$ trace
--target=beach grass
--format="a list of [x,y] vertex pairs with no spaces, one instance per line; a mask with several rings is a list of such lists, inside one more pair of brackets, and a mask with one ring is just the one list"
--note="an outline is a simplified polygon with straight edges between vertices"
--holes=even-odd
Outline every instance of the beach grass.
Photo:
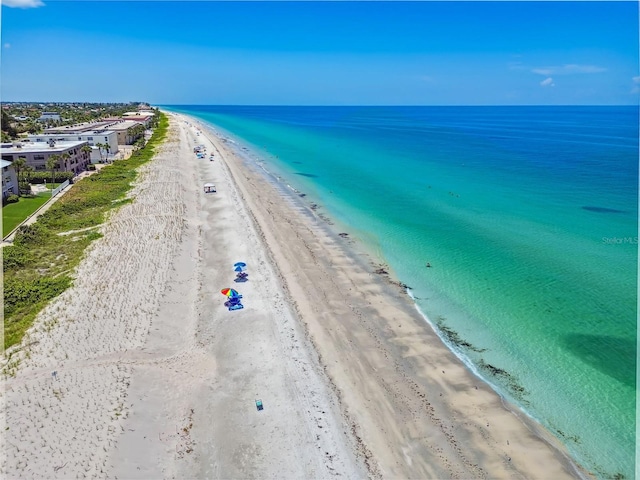
[[[93,229],[83,230],[103,223],[108,212],[129,202],[124,197],[137,177],[137,169],[152,158],[158,145],[164,141],[168,127],[168,118],[161,113],[160,122],[146,146],[134,152],[130,158],[115,162],[93,175],[79,181],[32,225],[20,227],[11,246],[3,247],[4,286],[4,345],[5,349],[20,342],[36,316],[50,300],[58,296],[72,285],[74,270],[80,262],[87,246],[101,235]],[[66,232],[73,232],[67,235],[59,235]]]
[[3,238],[7,235],[22,222],[26,219],[51,198],[50,194],[45,193],[40,195],[20,197],[18,202],[5,205],[2,209],[3,233]]

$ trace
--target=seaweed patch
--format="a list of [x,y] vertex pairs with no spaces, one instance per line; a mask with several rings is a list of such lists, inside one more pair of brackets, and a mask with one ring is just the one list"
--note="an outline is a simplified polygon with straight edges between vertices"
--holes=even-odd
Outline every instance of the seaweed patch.
[[512,375],[506,371],[490,364],[481,359],[478,363],[478,367],[480,368],[494,377],[499,378],[503,381],[505,385],[519,400],[524,401],[523,396],[528,393],[524,387],[520,385]]
[[563,438],[567,440],[569,440],[577,444],[581,444],[581,441],[579,437],[575,435],[569,435],[565,434],[562,430],[556,428],[556,432]]
[[485,349],[481,349],[475,346],[467,341],[462,339],[458,333],[454,330],[448,327],[444,323],[444,317],[439,316],[436,322],[438,328],[440,332],[448,341],[457,346],[476,352],[481,353],[487,350]]

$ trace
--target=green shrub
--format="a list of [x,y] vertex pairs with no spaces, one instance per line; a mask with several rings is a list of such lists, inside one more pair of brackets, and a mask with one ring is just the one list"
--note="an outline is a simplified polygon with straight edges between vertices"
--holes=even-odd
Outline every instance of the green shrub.
[[[31,174],[30,183],[35,184],[51,183],[52,177],[51,172],[33,172]],[[61,183],[67,180],[71,180],[74,176],[74,172],[59,171],[55,171],[53,177],[55,183]]]
[[3,271],[6,272],[20,268],[28,264],[33,259],[28,249],[20,246],[12,245],[14,246],[5,246],[2,251],[3,257]]
[[94,231],[86,235],[86,238],[91,241],[104,237],[103,236],[101,233]]
[[45,244],[51,234],[46,227],[36,222],[36,223],[19,227],[14,238],[14,244],[21,246],[32,246]]
[[23,307],[32,303],[37,303],[54,298],[61,293],[71,285],[71,278],[67,276],[61,276],[56,278],[44,277],[30,279],[12,278],[14,277],[6,278],[4,282],[4,307],[5,315],[9,315],[18,309]]
[[5,198],[5,203],[16,203],[19,201],[19,197],[18,196],[14,194],[11,194]]

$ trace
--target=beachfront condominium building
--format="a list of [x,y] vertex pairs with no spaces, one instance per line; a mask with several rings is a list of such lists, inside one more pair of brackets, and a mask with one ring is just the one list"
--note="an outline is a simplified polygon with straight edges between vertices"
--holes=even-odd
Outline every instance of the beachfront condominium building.
[[5,160],[1,160],[0,163],[2,170],[2,196],[3,200],[12,194],[18,195],[18,182],[17,175],[15,169],[12,165],[12,162]]
[[97,122],[77,124],[58,127],[48,128],[44,130],[44,134],[61,134],[65,135],[74,134],[81,134],[89,132],[106,131],[114,131],[117,135],[117,143],[120,145],[130,145],[143,136],[145,127],[139,122],[131,120],[126,120],[119,118],[112,118]]
[[94,122],[87,122],[69,125],[58,126],[44,129],[44,134],[60,134],[64,135],[75,134],[79,134],[101,130],[108,130],[108,125],[114,122],[106,121],[96,121]]
[[137,121],[145,125],[145,129],[150,128],[155,115],[153,112],[145,111],[140,112],[127,112],[122,115],[123,119]]
[[[52,139],[55,141],[85,141],[92,147],[91,158],[91,163],[97,163],[107,158],[107,153],[110,157],[118,152],[118,137],[116,131],[106,130],[89,130],[76,133],[66,133],[62,134],[48,133],[36,135],[30,135],[26,138],[31,142],[43,142],[47,143]],[[109,149],[108,152],[103,148],[101,152],[97,144],[108,145]]]
[[118,137],[118,143],[121,145],[133,145],[138,139],[143,137],[145,129],[144,124],[131,120],[119,120],[119,121],[109,125],[109,129],[116,132]]
[[80,141],[56,142],[52,141],[46,144],[39,142],[31,142],[23,143],[19,142],[2,144],[0,150],[2,160],[13,162],[21,157],[25,159],[27,165],[33,167],[35,171],[47,171],[46,162],[53,155],[58,155],[58,160],[55,171],[67,171],[77,173],[85,171],[90,163],[90,154],[84,151],[83,146],[88,146],[87,141]]

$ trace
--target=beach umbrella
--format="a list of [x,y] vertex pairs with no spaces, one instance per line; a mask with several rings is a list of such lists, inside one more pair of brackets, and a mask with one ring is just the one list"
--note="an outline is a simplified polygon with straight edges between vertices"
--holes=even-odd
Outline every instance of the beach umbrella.
[[243,272],[246,268],[246,267],[238,265],[234,269],[235,272]]
[[235,289],[229,288],[225,288],[221,290],[221,292],[222,294],[227,296],[228,297],[239,297],[239,291],[238,293]]
[[242,262],[236,262],[234,265],[234,267],[238,267],[238,266],[242,267],[246,267],[247,266],[246,263]]

